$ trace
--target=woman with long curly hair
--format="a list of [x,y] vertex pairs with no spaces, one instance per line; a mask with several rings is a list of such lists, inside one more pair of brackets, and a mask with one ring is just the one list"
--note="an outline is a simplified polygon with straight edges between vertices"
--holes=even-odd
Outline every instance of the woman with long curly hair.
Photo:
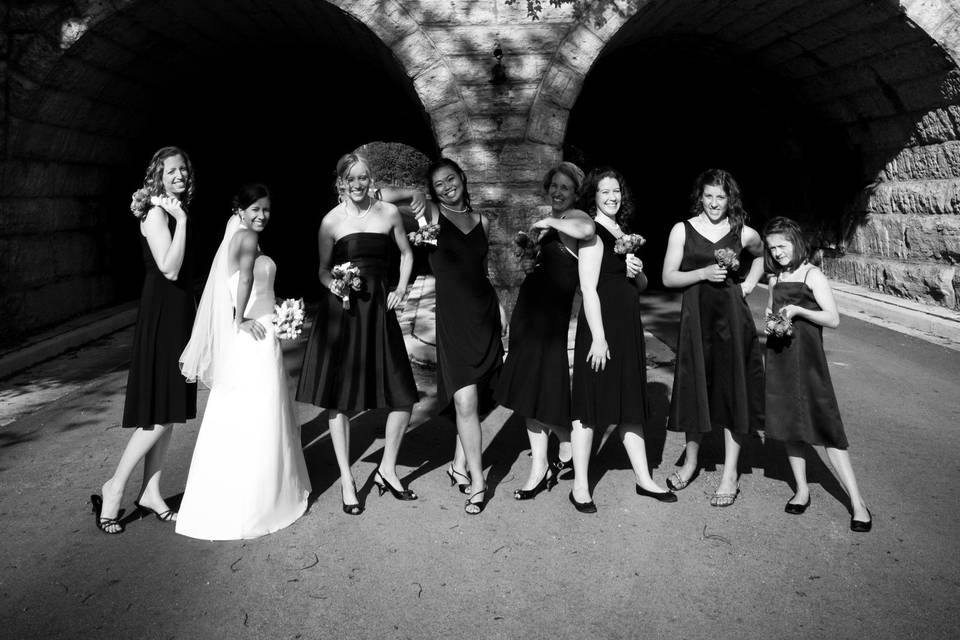
[[644,430],[648,417],[645,342],[638,295],[647,285],[641,262],[631,253],[617,250],[618,242],[630,228],[633,204],[623,176],[609,167],[593,170],[585,182],[582,194],[582,208],[593,217],[596,225],[596,236],[579,243],[579,277],[583,302],[578,322],[574,354],[571,413],[574,420],[571,437],[573,454],[574,486],[569,498],[577,510],[584,513],[597,512],[588,485],[589,460],[595,429],[616,425],[634,472],[636,494],[664,502],[676,502],[676,496],[655,483],[650,473],[645,447]]
[[[746,224],[747,214],[742,205],[740,188],[732,176],[724,170],[710,169],[697,178],[691,197],[691,217],[675,225],[670,233],[662,274],[665,286],[683,289],[676,365],[668,428],[686,433],[684,465],[667,479],[668,486],[675,491],[686,487],[698,472],[698,456],[702,437],[712,431],[722,431],[725,455],[722,476],[709,504],[719,507],[731,506],[739,495],[738,462],[743,436],[763,429],[763,365],[757,330],[745,298],[755,287],[763,272],[763,246],[758,232]],[[739,259],[746,249],[750,258],[750,267],[746,276],[740,276]]]
[[196,307],[192,289],[192,259],[188,237],[188,217],[186,209],[194,192],[194,175],[188,155],[181,148],[163,147],[155,153],[147,169],[142,188],[134,193],[131,209],[139,222],[143,258],[146,269],[134,339],[121,427],[134,429],[113,476],[102,485],[102,495],[91,496],[97,527],[106,534],[118,534],[125,531],[118,514],[125,487],[137,463],[144,461],[143,481],[135,505],[142,513],[152,513],[163,522],[175,522],[176,514],[166,503],[159,488],[164,458],[170,442],[173,424],[186,422],[196,416],[196,384],[187,382],[181,374],[178,359],[190,337]]

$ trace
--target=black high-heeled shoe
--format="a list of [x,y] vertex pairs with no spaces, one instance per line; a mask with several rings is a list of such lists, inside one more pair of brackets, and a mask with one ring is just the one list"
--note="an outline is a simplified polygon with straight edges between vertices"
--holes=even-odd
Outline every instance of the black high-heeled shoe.
[[872,527],[872,514],[868,508],[867,512],[870,517],[870,520],[864,521],[857,520],[851,517],[850,526],[850,531],[862,533],[871,531]]
[[[487,502],[486,495],[487,486],[485,485],[481,490],[470,495],[465,503],[464,511],[469,515],[477,515],[483,512]],[[485,495],[479,502],[472,502],[473,498],[481,494]]]
[[141,505],[139,502],[135,501],[134,504],[139,512],[145,515],[153,514],[156,518],[162,522],[176,522],[177,512],[172,509],[168,509],[162,512],[159,512],[149,507]]
[[638,484],[636,484],[635,489],[637,494],[642,496],[649,497],[661,502],[668,503],[674,503],[678,501],[677,496],[672,491],[662,492],[654,492],[645,489]]
[[517,500],[529,500],[535,498],[537,494],[545,490],[549,492],[558,482],[556,475],[548,467],[540,481],[536,484],[534,488],[529,490],[517,489],[514,492],[514,498]]
[[[346,503],[342,496],[342,491],[341,496],[342,508],[344,513],[350,515],[357,516],[363,513],[364,509],[363,505],[359,502],[350,504]],[[354,492],[356,495],[356,487],[354,483]]]
[[550,464],[551,466],[555,477],[559,480],[562,473],[573,469],[572,457],[565,461],[558,458]]
[[398,490],[384,479],[378,467],[371,475],[371,480],[378,490],[380,496],[389,491],[395,499],[403,501],[410,501],[419,499],[417,494],[411,490],[406,488]]
[[[102,507],[102,499],[100,495],[94,494],[90,496],[90,501],[95,518],[95,523],[98,529],[105,534],[110,535],[115,535],[125,532],[125,527],[120,521],[123,511],[119,511],[116,518],[105,518],[101,517]],[[116,527],[115,531],[112,527]]]
[[587,502],[578,502],[575,498],[572,491],[569,494],[569,500],[575,507],[578,512],[589,514],[597,513],[597,508],[595,504],[592,500]]
[[[469,474],[463,474],[453,469],[451,464],[446,470],[446,474],[450,480],[450,486],[457,486],[459,491],[464,494],[467,494],[470,488],[470,478]],[[457,483],[457,476],[464,477],[467,481],[466,483]]]

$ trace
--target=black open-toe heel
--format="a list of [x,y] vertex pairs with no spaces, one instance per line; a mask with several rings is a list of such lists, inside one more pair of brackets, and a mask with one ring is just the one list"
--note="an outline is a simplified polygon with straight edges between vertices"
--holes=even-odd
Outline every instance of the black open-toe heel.
[[514,498],[517,500],[529,500],[534,498],[541,492],[545,490],[549,492],[552,488],[558,484],[557,477],[548,467],[540,481],[536,484],[534,488],[529,490],[520,489],[514,490]]
[[[461,493],[466,494],[469,492],[470,486],[470,478],[469,474],[463,474],[453,469],[451,464],[446,470],[446,474],[450,480],[450,486],[456,486]],[[457,476],[464,478],[468,482],[464,483],[459,483],[457,480]]]
[[[483,511],[486,505],[486,495],[485,493],[487,489],[486,484],[481,490],[470,495],[468,499],[466,500],[464,509],[467,514],[472,515],[478,515]],[[484,493],[484,497],[478,502],[472,502],[473,498]]]
[[137,510],[145,515],[153,514],[156,518],[162,522],[176,522],[177,512],[172,509],[168,509],[162,512],[158,512],[150,507],[144,506],[135,501],[134,504],[136,506]]
[[[346,514],[350,515],[357,516],[363,513],[364,508],[361,503],[355,503],[349,504],[344,501],[341,493],[342,510]],[[356,487],[354,483],[354,491],[356,495]]]
[[417,494],[411,490],[405,488],[398,490],[385,480],[379,470],[379,467],[371,475],[371,480],[378,490],[379,496],[381,496],[388,490],[395,499],[403,501],[410,501],[419,499]]
[[105,518],[101,517],[102,507],[102,499],[100,495],[94,494],[90,496],[90,501],[95,518],[95,524],[99,530],[108,535],[116,535],[124,532],[125,528],[119,519],[123,511],[118,512],[117,518]]

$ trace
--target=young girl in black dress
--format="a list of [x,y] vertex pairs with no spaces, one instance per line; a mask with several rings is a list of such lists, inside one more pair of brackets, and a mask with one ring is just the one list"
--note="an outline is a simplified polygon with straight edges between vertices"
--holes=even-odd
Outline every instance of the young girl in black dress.
[[532,499],[540,492],[556,484],[556,476],[569,462],[561,459],[551,466],[547,456],[549,432],[554,431],[562,443],[570,443],[570,381],[567,348],[571,309],[578,282],[577,243],[594,237],[594,224],[588,214],[573,207],[585,175],[579,167],[569,162],[563,162],[548,171],[542,185],[552,208],[550,215],[532,224],[530,236],[539,236],[539,251],[535,265],[523,281],[510,322],[509,349],[495,393],[498,402],[524,417],[531,449],[531,469],[525,485],[513,492],[516,500]]
[[778,217],[768,222],[763,232],[767,250],[767,270],[775,275],[770,279],[767,314],[777,314],[792,323],[792,333],[788,335],[768,324],[766,330],[766,436],[784,442],[796,483],[796,494],[785,504],[785,512],[801,515],[811,503],[802,443],[823,446],[839,480],[848,494],[852,505],[851,531],[870,532],[873,520],[860,493],[847,450],[848,445],[822,344],[822,327],[837,328],[839,316],[829,282],[821,270],[809,263],[808,249],[798,225],[788,218]]
[[102,495],[91,495],[98,529],[108,534],[120,534],[125,529],[119,520],[119,507],[127,481],[140,460],[144,460],[143,480],[136,505],[141,512],[153,512],[160,521],[174,522],[177,514],[168,507],[160,491],[160,478],[174,423],[183,423],[196,416],[196,384],[187,382],[181,374],[178,359],[190,337],[196,307],[192,289],[192,259],[188,239],[186,206],[190,201],[194,189],[192,165],[186,153],[177,147],[164,147],[155,153],[147,169],[142,189],[136,193],[132,208],[139,219],[142,250],[146,271],[133,343],[133,349],[121,427],[134,429],[113,476],[102,485]]
[[[667,478],[667,485],[674,491],[685,488],[697,474],[700,445],[703,435],[715,430],[722,430],[725,450],[723,473],[710,504],[719,508],[733,505],[739,493],[737,465],[743,436],[763,429],[763,365],[757,330],[745,298],[755,287],[763,271],[763,249],[759,234],[745,223],[747,215],[741,203],[739,186],[730,174],[722,170],[714,169],[703,172],[697,179],[691,198],[691,217],[671,229],[661,277],[665,286],[683,289],[680,324],[675,373],[668,428],[686,433],[684,466]],[[737,269],[728,263],[719,264],[716,252],[721,249],[739,258],[745,248],[752,257],[749,272],[741,281]]]
[[633,204],[621,174],[608,168],[594,170],[586,180],[582,198],[582,207],[595,218],[596,235],[589,240],[579,242],[579,274],[583,305],[578,320],[574,357],[572,395],[574,488],[568,497],[578,511],[585,513],[597,512],[589,492],[588,469],[594,430],[616,425],[634,471],[636,493],[663,502],[676,502],[676,496],[656,484],[650,474],[645,448],[644,429],[648,415],[645,345],[638,293],[648,284],[639,259],[630,254],[616,253],[615,247],[633,213]]
[[[396,473],[396,460],[401,442],[418,395],[396,314],[392,312],[403,300],[412,267],[413,257],[398,209],[392,204],[374,199],[370,194],[371,174],[366,159],[356,154],[345,154],[337,163],[337,188],[342,201],[323,217],[318,234],[321,283],[329,289],[335,286],[331,268],[349,261],[358,267],[363,285],[358,291],[330,292],[322,301],[306,347],[296,400],[328,409],[329,429],[340,471],[343,512],[357,516],[364,510],[357,497],[349,461],[349,424],[346,412],[365,409],[388,408],[383,457],[371,476],[381,495],[387,491],[399,500],[416,500],[416,493],[402,485]],[[395,288],[388,290],[388,249],[392,240],[401,252],[399,281]]]

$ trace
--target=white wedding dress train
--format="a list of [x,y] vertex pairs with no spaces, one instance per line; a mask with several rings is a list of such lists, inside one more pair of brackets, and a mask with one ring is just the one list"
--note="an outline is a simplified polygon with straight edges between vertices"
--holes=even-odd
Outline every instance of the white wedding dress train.
[[[210,393],[200,428],[176,525],[176,532],[189,537],[208,540],[227,540],[255,538],[282,529],[295,521],[305,512],[311,487],[301,447],[300,430],[295,419],[280,347],[273,327],[275,263],[268,257],[260,254],[254,264],[254,282],[245,317],[254,318],[266,329],[267,336],[259,341],[243,331],[228,338],[223,362]],[[229,277],[231,298],[236,296],[238,273]]]

